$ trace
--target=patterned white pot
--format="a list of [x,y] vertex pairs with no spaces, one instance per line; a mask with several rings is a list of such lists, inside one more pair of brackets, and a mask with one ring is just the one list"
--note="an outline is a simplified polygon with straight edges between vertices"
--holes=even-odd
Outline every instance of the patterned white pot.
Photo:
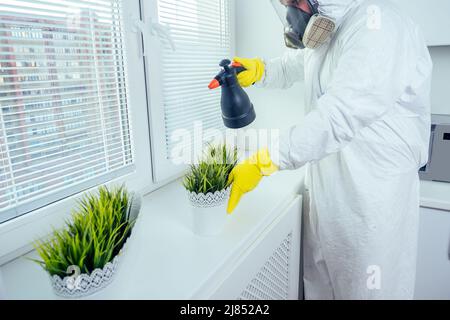
[[204,193],[198,194],[193,192],[189,192],[188,195],[191,205],[191,210],[193,222],[193,232],[200,236],[214,236],[219,234],[222,232],[227,220],[227,215],[226,211],[227,203],[230,194],[231,186],[226,189],[214,193],[202,194]]
[[51,282],[54,290],[57,295],[66,298],[81,298],[93,294],[107,286],[113,279],[118,265],[119,255],[117,255],[113,260],[105,265],[103,269],[95,269],[90,275],[86,274],[75,274],[72,276],[67,276],[63,279],[56,275],[51,276]]
[[130,235],[122,248],[116,256],[101,269],[99,268],[95,269],[91,274],[79,274],[74,269],[70,270],[71,276],[67,276],[62,279],[60,276],[54,275],[50,277],[51,283],[55,293],[59,296],[66,298],[82,298],[93,294],[103,289],[112,282],[117,272],[118,267],[126,249],[130,242],[131,236]]

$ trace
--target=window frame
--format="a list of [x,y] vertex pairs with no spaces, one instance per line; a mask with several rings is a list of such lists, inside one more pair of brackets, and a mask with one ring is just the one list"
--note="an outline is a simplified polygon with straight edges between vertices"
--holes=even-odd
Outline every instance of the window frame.
[[[145,94],[146,90],[145,75],[143,68],[141,35],[134,28],[135,20],[140,17],[141,8],[139,0],[126,0],[127,4],[123,6],[122,15],[127,52],[128,90],[128,97],[130,121],[134,161],[134,171],[104,183],[108,186],[126,184],[129,190],[138,192],[142,194],[146,194],[160,187],[153,183],[150,138],[148,134],[139,134],[142,132],[149,133],[147,100]],[[26,214],[0,224],[0,265],[5,263],[32,250],[32,242],[46,236],[55,228],[61,227],[70,215],[72,209],[85,192],[96,190],[96,186],[60,200],[49,204],[44,207],[32,211]]]
[[[162,53],[161,40],[156,36],[146,38],[150,48],[145,61],[145,70],[147,82],[147,95],[149,98],[148,108],[152,152],[152,166],[154,183],[159,183],[162,181],[170,181],[181,177],[187,168],[187,165],[177,165],[166,158],[165,116],[162,79],[163,71],[160,64]],[[141,0],[143,11],[143,18],[146,21],[159,22],[158,11],[158,0],[148,2]],[[236,49],[235,24],[235,0],[230,0],[230,27],[231,43],[230,45],[231,59],[235,53]],[[215,76],[212,73],[211,79]],[[220,61],[216,61],[218,66]]]
[[[136,20],[147,21],[158,21],[158,14],[157,1],[135,0],[122,0],[128,2],[123,8],[123,19],[127,53],[128,87],[128,100],[135,171],[103,184],[107,186],[120,185],[126,183],[128,189],[139,193],[144,196],[181,177],[185,171],[186,167],[176,166],[166,159],[164,112],[161,82],[159,82],[162,72],[157,68],[161,50],[160,40],[157,36],[145,37],[137,30],[135,24]],[[63,226],[65,221],[70,215],[72,209],[85,192],[95,191],[99,186],[95,186],[11,220],[0,224],[0,266],[33,250],[32,241],[47,237],[53,229]],[[235,20],[236,4],[235,0],[230,0],[231,4],[230,26],[231,30],[231,53],[234,54],[236,49],[236,27]],[[153,48],[144,56],[144,47]]]

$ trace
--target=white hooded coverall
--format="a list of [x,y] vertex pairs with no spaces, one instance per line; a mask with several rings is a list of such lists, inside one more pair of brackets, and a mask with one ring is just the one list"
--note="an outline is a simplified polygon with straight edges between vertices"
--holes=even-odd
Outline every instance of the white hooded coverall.
[[425,42],[417,26],[388,0],[319,0],[319,12],[336,20],[337,28],[329,41],[318,49],[290,50],[283,56],[266,63],[266,74],[261,86],[284,88],[290,87],[294,82],[304,79],[306,87],[306,104],[311,110],[300,125],[291,128],[280,137],[279,166],[283,169],[296,169],[308,163],[307,187],[310,192],[310,210],[306,214],[304,232],[304,279],[306,299],[412,299],[414,291],[419,211],[419,186],[418,169],[427,162],[430,131],[430,88],[432,64]]

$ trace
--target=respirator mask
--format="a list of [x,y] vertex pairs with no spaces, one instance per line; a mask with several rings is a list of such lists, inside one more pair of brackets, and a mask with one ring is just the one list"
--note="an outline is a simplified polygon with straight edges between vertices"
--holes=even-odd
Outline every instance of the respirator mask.
[[277,14],[284,26],[284,35],[286,46],[293,49],[302,49],[307,48],[314,49],[319,47],[328,40],[335,28],[335,21],[332,19],[322,15],[319,13],[317,0],[306,0],[305,3],[308,7],[302,9],[300,4],[301,0],[270,0]]

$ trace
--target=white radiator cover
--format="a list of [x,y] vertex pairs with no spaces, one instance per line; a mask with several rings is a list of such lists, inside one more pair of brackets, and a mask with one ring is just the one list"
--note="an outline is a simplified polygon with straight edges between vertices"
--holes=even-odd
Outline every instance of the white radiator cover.
[[237,299],[242,300],[295,300],[299,298],[300,260],[302,196],[295,196],[293,200],[281,209],[277,217],[255,240],[250,242],[240,255],[219,273],[213,275],[208,283],[200,288],[194,298],[219,300]]
[[289,280],[291,276],[289,273],[290,269],[289,266],[290,262],[292,233],[290,233],[283,241],[267,261],[241,294],[239,298],[241,300],[287,300],[289,297]]

